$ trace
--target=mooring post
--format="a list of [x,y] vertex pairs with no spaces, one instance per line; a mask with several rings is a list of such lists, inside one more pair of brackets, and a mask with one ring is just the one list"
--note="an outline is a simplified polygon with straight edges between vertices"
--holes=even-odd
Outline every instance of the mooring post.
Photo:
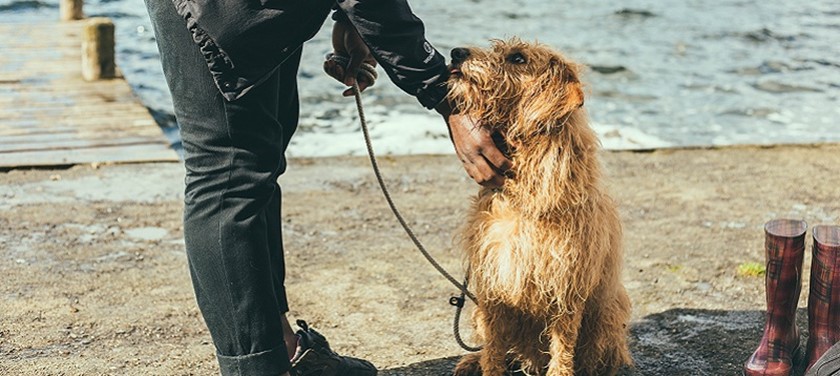
[[91,18],[85,22],[82,34],[82,75],[85,80],[90,81],[102,79],[107,79],[116,77],[115,47],[115,38],[114,34],[115,28],[113,22],[107,18]]
[[60,0],[60,21],[66,21],[79,20],[83,18],[83,0]]

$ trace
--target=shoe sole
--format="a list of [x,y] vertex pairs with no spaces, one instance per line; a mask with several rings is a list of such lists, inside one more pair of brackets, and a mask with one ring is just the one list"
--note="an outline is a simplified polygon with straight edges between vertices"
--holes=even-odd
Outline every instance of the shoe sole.
[[[797,369],[801,366],[805,359],[805,354],[802,348],[801,344],[794,349],[792,358],[791,359],[791,372],[788,376],[793,376],[797,373]],[[741,372],[741,376],[747,376],[745,371],[743,369]]]

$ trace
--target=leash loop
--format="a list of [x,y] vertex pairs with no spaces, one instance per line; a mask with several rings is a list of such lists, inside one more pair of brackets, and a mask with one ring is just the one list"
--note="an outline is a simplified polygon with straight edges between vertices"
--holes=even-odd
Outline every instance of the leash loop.
[[449,302],[450,305],[460,308],[463,308],[465,304],[465,300],[463,296],[452,296],[454,297],[450,297]]
[[[459,297],[450,297],[450,303],[456,306],[453,324],[453,331],[455,339],[459,346],[463,349],[470,352],[477,352],[482,350],[483,346],[471,346],[465,343],[461,336],[460,329],[460,318],[463,307],[464,307],[465,299],[463,291],[462,291]],[[465,279],[463,284],[466,286],[468,281]]]

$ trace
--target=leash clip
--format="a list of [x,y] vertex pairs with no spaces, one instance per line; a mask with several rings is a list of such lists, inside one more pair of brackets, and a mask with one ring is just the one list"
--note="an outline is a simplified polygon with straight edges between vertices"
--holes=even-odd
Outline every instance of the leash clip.
[[449,304],[456,307],[461,308],[463,308],[465,304],[465,298],[463,297],[452,296],[449,300]]

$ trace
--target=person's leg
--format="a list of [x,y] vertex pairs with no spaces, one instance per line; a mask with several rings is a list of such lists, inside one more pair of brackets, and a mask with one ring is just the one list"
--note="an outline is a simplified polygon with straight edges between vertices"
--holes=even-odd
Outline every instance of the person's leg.
[[[277,215],[268,215],[268,225],[270,229],[277,229],[278,233],[269,237],[271,264],[274,271],[275,288],[278,294],[278,304],[282,314],[281,322],[287,350],[290,355],[294,355],[297,345],[297,337],[294,331],[285,315],[289,310],[286,298],[284,282],[285,278],[285,269],[282,236],[280,231],[282,224],[280,219],[281,203],[281,190],[278,190],[272,201],[270,210]],[[283,151],[288,145],[292,135],[297,126],[299,118],[299,101],[297,87],[297,75],[301,51],[299,49],[296,54],[292,55],[278,70],[275,76],[278,81],[276,84],[280,89],[277,100],[277,119],[283,126]]]
[[[218,92],[203,58],[181,18],[176,13],[172,2],[165,0],[146,0],[155,30],[165,74],[172,93],[185,151],[186,180],[184,222],[185,239],[191,275],[198,304],[212,336],[223,375],[280,375],[288,370],[289,360],[284,339],[283,312],[288,311],[283,286],[283,263],[279,224],[280,197],[276,179],[285,168],[284,150],[297,122],[283,123],[293,116],[278,116],[279,104],[292,92],[292,88],[278,86],[291,80],[280,75],[294,70],[290,68],[278,70],[274,77],[234,102],[226,102]],[[288,61],[286,66],[298,65],[296,58]]]

